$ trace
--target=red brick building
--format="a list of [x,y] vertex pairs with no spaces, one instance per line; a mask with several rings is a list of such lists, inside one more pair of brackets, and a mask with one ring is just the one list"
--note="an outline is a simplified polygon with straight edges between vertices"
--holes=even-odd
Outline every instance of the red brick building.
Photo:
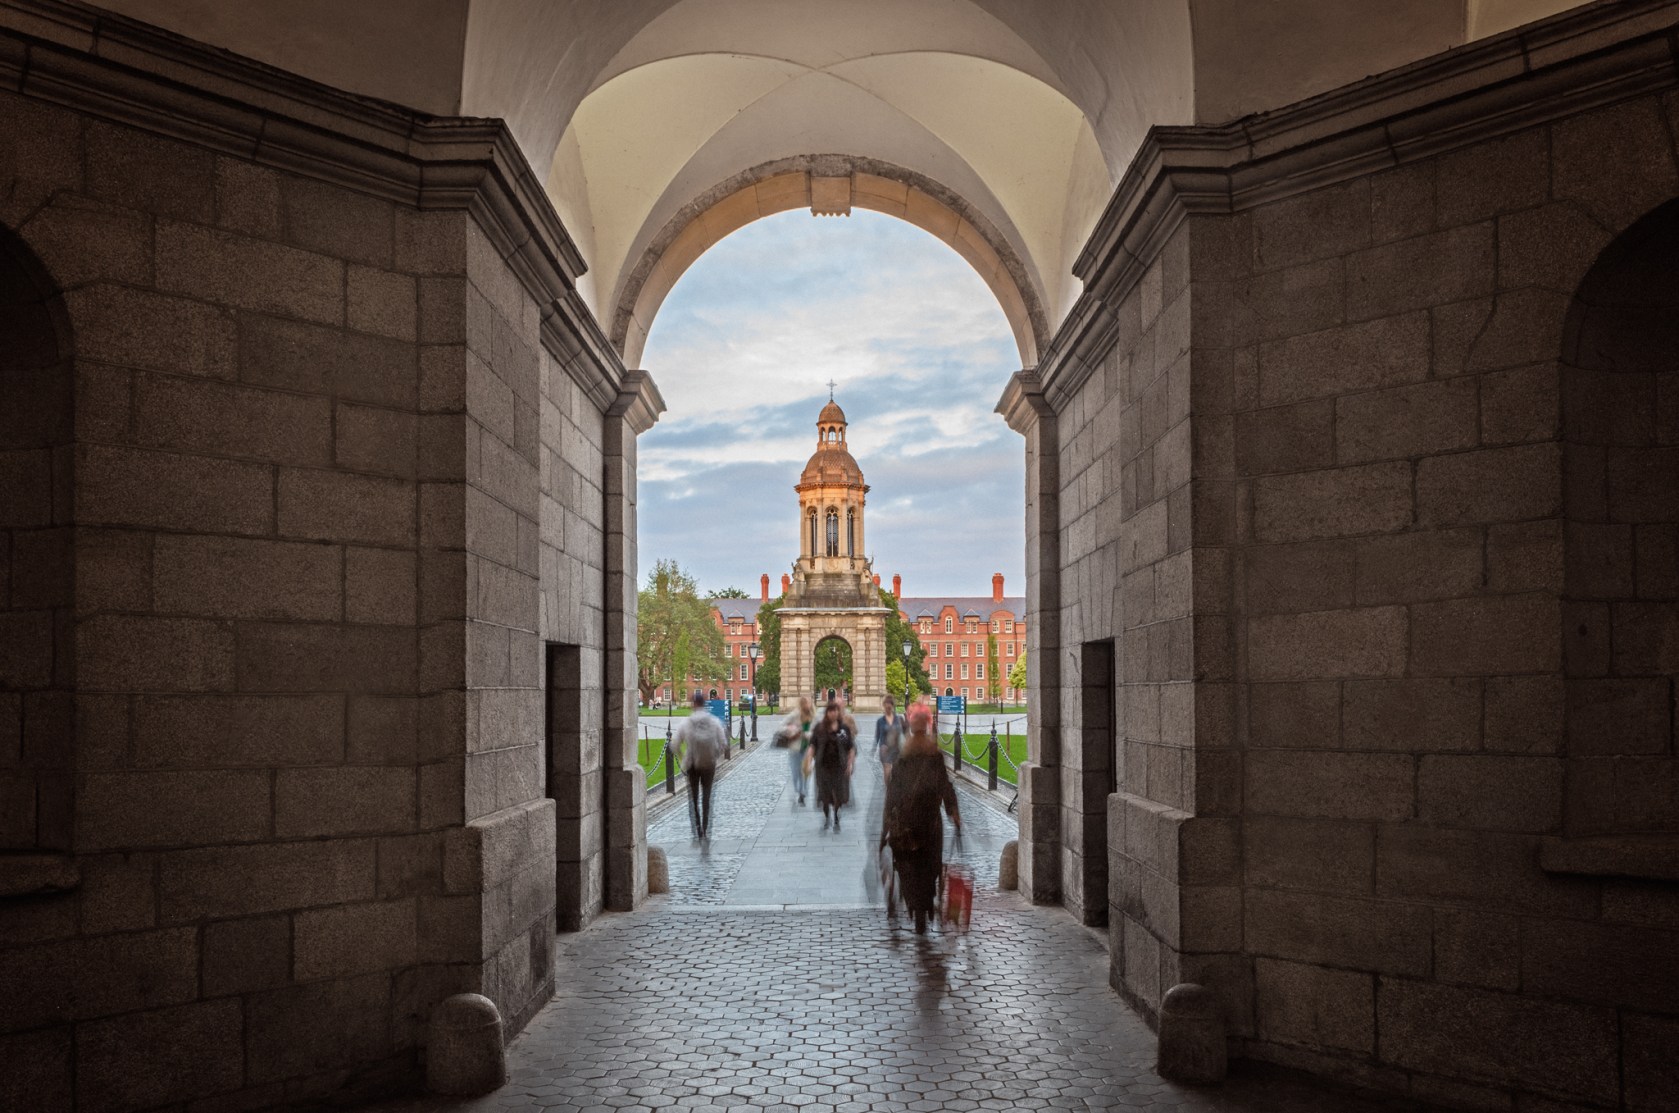
[[[1008,685],[1008,674],[1025,650],[1027,629],[1024,597],[1004,595],[1004,576],[999,572],[992,577],[992,590],[989,596],[905,597],[899,594],[900,614],[913,627],[926,651],[925,666],[936,693],[984,700],[990,690],[986,652],[988,636],[996,636],[998,651],[996,667],[1002,676],[1003,702],[1017,702],[1025,698],[1025,692]],[[894,594],[901,590],[901,577],[893,576]]]

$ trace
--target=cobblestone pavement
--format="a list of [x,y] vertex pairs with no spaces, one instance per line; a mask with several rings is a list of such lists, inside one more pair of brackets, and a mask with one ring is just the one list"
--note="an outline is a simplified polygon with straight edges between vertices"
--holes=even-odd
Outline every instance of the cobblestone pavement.
[[[1200,1090],[1167,1084],[1153,1073],[1154,1035],[1108,988],[1106,955],[1099,937],[1057,908],[1032,907],[1013,894],[995,892],[995,862],[982,880],[971,933],[916,937],[907,927],[889,925],[852,867],[867,859],[871,810],[878,825],[880,768],[860,759],[851,814],[841,836],[821,831],[820,816],[785,796],[786,754],[765,747],[718,785],[716,831],[710,853],[689,843],[686,805],[657,820],[651,835],[671,848],[673,893],[633,913],[605,915],[581,932],[561,936],[556,996],[509,1049],[512,1083],[488,1097],[464,1101],[425,1099],[382,1105],[382,1113],[696,1111],[747,1109],[778,1113],[919,1113],[944,1110],[1129,1109],[1218,1113],[1370,1113],[1417,1108],[1277,1075],[1235,1076],[1221,1088]],[[999,836],[1013,837],[1013,821],[962,789],[966,853],[978,865]]]
[[[717,782],[713,797],[712,837],[707,845],[693,841],[684,787],[680,804],[663,812],[649,824],[649,842],[666,850],[671,883],[668,905],[755,908],[881,906],[875,849],[879,838],[884,791],[881,767],[873,758],[873,743],[864,742],[854,771],[852,805],[844,810],[841,831],[825,831],[813,794],[802,807],[791,790],[787,751],[766,745],[732,761],[740,764]],[[979,888],[995,888],[1002,844],[1017,836],[1017,823],[982,792],[958,781],[965,835],[946,855],[971,867]]]

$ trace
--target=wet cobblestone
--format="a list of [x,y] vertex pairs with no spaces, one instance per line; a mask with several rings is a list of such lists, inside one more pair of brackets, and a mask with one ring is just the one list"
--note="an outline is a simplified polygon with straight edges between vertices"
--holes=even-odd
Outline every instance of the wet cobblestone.
[[382,1105],[382,1113],[687,1111],[752,1110],[768,1113],[928,1113],[945,1110],[1179,1110],[1193,1113],[1371,1113],[1419,1108],[1286,1076],[1235,1076],[1221,1088],[1195,1089],[1168,1084],[1153,1073],[1154,1035],[1110,990],[1102,939],[1058,908],[1036,907],[995,888],[997,848],[1015,832],[1013,820],[964,786],[961,806],[969,834],[959,855],[980,874],[972,932],[915,936],[904,923],[889,924],[867,882],[854,874],[878,836],[880,770],[871,760],[860,760],[844,835],[821,830],[820,815],[787,797],[785,753],[765,748],[717,786],[713,844],[696,847],[689,835],[686,803],[655,821],[650,839],[670,846],[673,892],[632,913],[605,915],[581,932],[560,936],[556,997],[508,1049],[513,1081],[494,1095],[467,1101],[424,1099]]

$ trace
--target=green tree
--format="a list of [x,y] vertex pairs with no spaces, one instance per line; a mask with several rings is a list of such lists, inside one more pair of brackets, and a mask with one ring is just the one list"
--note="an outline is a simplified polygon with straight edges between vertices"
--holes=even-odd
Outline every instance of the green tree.
[[[699,595],[697,584],[674,560],[659,560],[649,574],[647,586],[638,594],[638,640],[637,685],[643,702],[650,704],[659,685],[670,682],[673,699],[686,697],[683,687],[690,675],[702,680],[721,680],[728,672],[723,657],[724,638],[712,616],[710,604]],[[685,653],[685,662],[676,660],[679,645]]]
[[[902,704],[907,702],[905,690],[905,669],[901,657],[897,659],[889,659],[886,666],[886,679],[887,693]],[[914,683],[911,678],[907,699],[912,700],[925,690]]]
[[815,651],[815,679],[817,689],[825,694],[827,689],[833,688],[837,691],[844,691],[850,687],[853,673],[853,654],[851,646],[843,638],[832,637],[825,639],[818,644]]
[[717,599],[744,599],[749,597],[744,590],[731,586],[712,593],[708,598]]
[[988,633],[986,643],[986,687],[990,704],[1000,705],[1003,686],[1003,678],[1000,670],[998,640],[995,633]]
[[905,642],[911,643],[911,651],[908,661],[910,679],[918,691],[927,692],[932,686],[925,667],[925,651],[912,624],[901,616],[897,597],[885,589],[880,589],[879,593],[881,605],[889,610],[885,626],[885,643],[888,662],[903,661],[902,647]]
[[1023,651],[1015,663],[1011,668],[1008,675],[1008,684],[1019,693],[1024,693],[1027,685],[1027,653]]
[[760,655],[756,671],[756,688],[761,693],[779,693],[781,689],[780,667],[781,661],[780,644],[781,636],[779,610],[784,604],[785,596],[779,596],[760,605],[757,618]]

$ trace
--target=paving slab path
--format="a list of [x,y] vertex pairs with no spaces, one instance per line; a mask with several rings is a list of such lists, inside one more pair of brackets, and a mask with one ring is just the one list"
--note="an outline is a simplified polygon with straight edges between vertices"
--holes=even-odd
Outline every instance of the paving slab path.
[[556,995],[509,1048],[512,1083],[490,1096],[471,1100],[419,1099],[380,1105],[381,1113],[682,1111],[761,1110],[771,1113],[933,1113],[943,1110],[1173,1110],[1218,1113],[1373,1113],[1422,1107],[1274,1073],[1238,1073],[1220,1088],[1196,1089],[1168,1084],[1153,1073],[1153,1032],[1109,989],[1103,940],[1057,907],[1035,907],[995,888],[998,851],[1015,830],[1014,820],[972,787],[958,786],[967,834],[957,855],[975,867],[979,889],[971,932],[915,936],[906,922],[887,923],[871,854],[879,831],[881,773],[865,743],[840,833],[822,830],[821,813],[789,795],[786,752],[763,746],[717,784],[711,844],[692,842],[685,800],[650,824],[650,839],[670,854],[672,892],[631,913],[603,915],[581,932],[560,936]]

